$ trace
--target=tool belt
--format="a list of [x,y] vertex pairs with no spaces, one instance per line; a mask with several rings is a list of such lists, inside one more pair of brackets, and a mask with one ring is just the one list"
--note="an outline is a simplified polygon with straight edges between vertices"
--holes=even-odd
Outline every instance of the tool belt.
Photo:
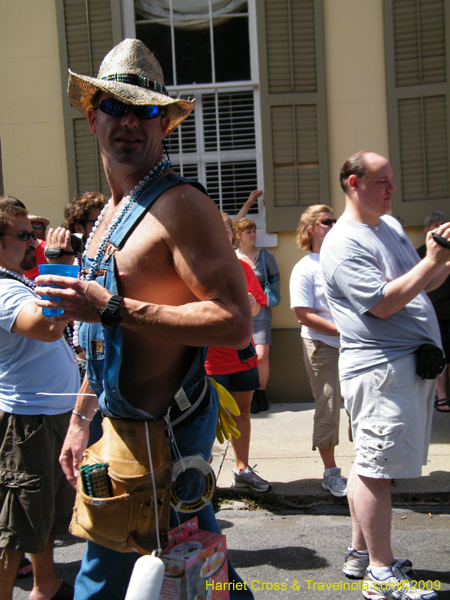
[[[129,552],[136,550],[142,554],[149,554],[153,551],[168,546],[171,489],[173,464],[169,442],[164,432],[164,420],[141,421],[132,419],[121,419],[104,417],[103,422],[103,437],[85,451],[78,478],[75,504],[69,531],[76,536],[120,552]],[[151,464],[147,442],[147,431],[150,446]],[[158,524],[156,524],[155,501],[157,506]],[[97,492],[102,496],[89,495]],[[151,465],[153,465],[153,483]],[[158,542],[157,525],[159,532]]]

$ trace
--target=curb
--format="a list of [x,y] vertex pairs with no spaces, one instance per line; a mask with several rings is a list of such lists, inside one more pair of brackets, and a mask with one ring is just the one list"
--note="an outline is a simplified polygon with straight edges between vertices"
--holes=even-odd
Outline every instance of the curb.
[[[231,500],[241,505],[239,510],[258,510],[262,509],[274,511],[300,509],[307,509],[319,506],[331,506],[348,507],[347,497],[339,498],[329,494],[322,496],[310,495],[287,496],[270,492],[261,493],[255,492],[250,489],[238,492],[233,488],[217,488],[214,503],[215,508],[223,509]],[[450,508],[450,495],[445,492],[418,492],[416,493],[397,493],[392,495],[392,507],[430,506]]]

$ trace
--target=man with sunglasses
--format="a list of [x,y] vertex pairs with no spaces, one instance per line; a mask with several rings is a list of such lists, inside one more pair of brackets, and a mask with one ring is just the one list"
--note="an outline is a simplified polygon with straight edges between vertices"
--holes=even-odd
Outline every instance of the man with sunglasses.
[[327,299],[341,339],[339,366],[342,395],[351,420],[356,456],[347,484],[347,494],[352,520],[352,543],[345,560],[343,571],[349,578],[364,579],[362,590],[365,598],[375,600],[400,597],[404,600],[435,600],[438,593],[414,586],[407,574],[411,568],[410,560],[394,558],[390,538],[391,516],[391,480],[418,477],[426,461],[431,431],[436,376],[444,366],[439,327],[432,305],[425,292],[439,286],[450,273],[450,222],[437,227],[437,241],[428,232],[426,255],[420,260],[399,222],[387,214],[391,209],[392,195],[395,190],[391,165],[387,159],[375,153],[361,151],[349,158],[341,168],[340,181],[346,196],[345,212],[323,241],[320,261]]
[[37,239],[45,241],[47,228],[50,224],[50,220],[45,217],[34,215],[29,215],[29,219],[31,223],[33,228],[37,234]]
[[58,579],[54,570],[53,557],[54,537],[68,532],[74,495],[61,469],[58,459],[80,382],[76,358],[73,349],[63,337],[65,322],[53,323],[45,319],[36,303],[38,299],[33,290],[34,284],[24,276],[25,271],[35,266],[38,241],[23,204],[15,198],[4,196],[0,198],[0,479],[0,570],[2,574],[0,595],[2,599],[12,599],[13,588],[24,552],[30,553],[34,577],[33,597],[52,598],[58,592],[61,598],[70,598],[74,589]]
[[39,272],[38,264],[47,264],[47,260],[45,256],[45,251],[47,247],[46,240],[46,236],[47,228],[50,222],[47,218],[35,215],[29,215],[28,217],[36,234],[36,236],[39,242],[36,251],[36,264],[34,268],[26,271],[25,276],[30,279],[34,280],[38,276]]
[[[178,177],[163,153],[162,139],[176,128],[193,110],[193,100],[173,99],[165,89],[162,69],[154,56],[140,40],[124,40],[104,58],[97,78],[70,73],[68,93],[71,103],[86,117],[99,145],[105,172],[112,194],[87,244],[83,260],[83,278],[79,280],[39,276],[39,295],[54,296],[48,284],[60,284],[61,305],[69,318],[81,322],[79,338],[87,357],[87,376],[82,385],[61,457],[63,468],[73,485],[87,441],[89,423],[97,405],[107,417],[147,420],[167,418],[175,429],[171,444],[174,457],[200,454],[208,462],[214,440],[219,406],[217,393],[206,378],[203,364],[205,346],[244,348],[251,342],[252,317],[242,270],[227,238],[219,211],[200,184]],[[138,553],[120,553],[89,541],[75,588],[75,599],[123,599]],[[229,564],[232,600],[254,597]],[[219,532],[211,504],[197,513],[200,529]],[[172,527],[191,516],[181,513],[172,519]],[[41,307],[56,303],[42,300]]]

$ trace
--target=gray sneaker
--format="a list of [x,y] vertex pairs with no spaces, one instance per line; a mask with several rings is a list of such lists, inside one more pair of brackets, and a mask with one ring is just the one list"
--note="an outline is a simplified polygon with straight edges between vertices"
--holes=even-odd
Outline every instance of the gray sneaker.
[[[361,553],[350,547],[349,546],[343,567],[343,573],[350,579],[363,579],[369,566],[369,553]],[[406,559],[396,559],[397,563],[404,573],[408,573],[412,568],[412,564],[410,560]]]
[[341,469],[337,467],[331,469],[330,474],[324,477],[322,483],[322,488],[331,492],[334,496],[339,497],[346,496],[347,492],[346,486],[347,480],[341,476]]
[[241,488],[249,487],[255,491],[260,492],[265,492],[269,490],[271,486],[269,482],[264,480],[254,472],[253,468],[247,465],[246,470],[239,472],[233,471],[233,478],[232,487]]

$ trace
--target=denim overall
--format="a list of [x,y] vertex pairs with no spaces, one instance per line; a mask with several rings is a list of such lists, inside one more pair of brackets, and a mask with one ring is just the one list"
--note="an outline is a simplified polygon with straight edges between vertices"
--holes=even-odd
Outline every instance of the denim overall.
[[[144,411],[131,406],[121,394],[119,388],[119,377],[122,353],[122,328],[120,324],[115,330],[104,329],[101,323],[89,324],[82,323],[79,332],[80,344],[86,352],[88,381],[93,391],[98,395],[100,408],[103,414],[110,417],[145,419],[153,418]],[[107,600],[124,598],[132,571],[139,554],[135,553],[120,553],[87,541],[87,546],[76,581],[74,600]],[[188,425],[178,427],[174,434],[177,450],[183,456],[202,455],[205,460],[209,460],[214,440],[218,415],[218,396],[213,386],[208,383],[210,401]],[[205,192],[201,184],[180,177],[174,174],[169,174],[144,192],[111,236],[110,243],[119,250],[131,232],[153,203],[169,188],[188,183]],[[204,348],[199,348],[181,386],[188,398],[207,382],[204,366]],[[118,296],[114,255],[106,252],[93,279],[113,294]],[[208,531],[221,533],[211,504],[210,504],[197,513],[199,528]],[[231,591],[229,600],[252,600],[253,594],[248,590]],[[171,510],[171,526],[175,527],[178,523],[188,520],[193,515],[177,513]],[[229,561],[229,581],[242,582]],[[92,259],[85,257],[83,269],[89,269]],[[197,496],[194,490],[192,496]]]

